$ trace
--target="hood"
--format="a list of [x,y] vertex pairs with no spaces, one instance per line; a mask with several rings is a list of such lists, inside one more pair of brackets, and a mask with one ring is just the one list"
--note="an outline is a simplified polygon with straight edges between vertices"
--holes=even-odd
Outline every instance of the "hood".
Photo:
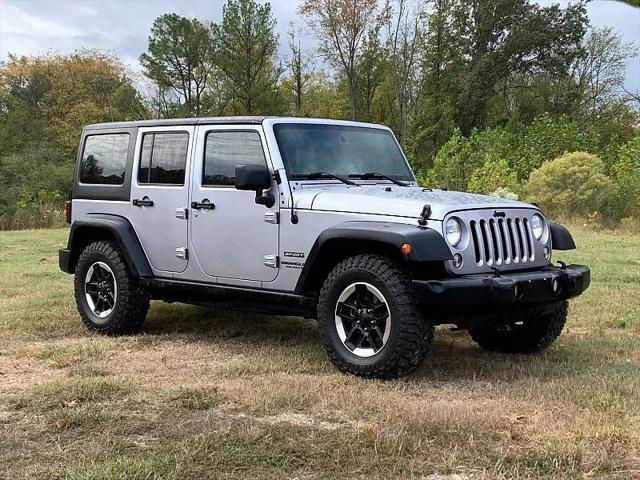
[[429,218],[436,220],[442,220],[449,212],[460,210],[491,208],[536,208],[527,203],[483,195],[460,192],[427,189],[420,187],[403,187],[392,185],[365,185],[357,186],[311,184],[313,185],[299,185],[294,195],[296,208],[305,209],[394,216],[413,218],[419,218],[425,204],[430,205],[432,213]]

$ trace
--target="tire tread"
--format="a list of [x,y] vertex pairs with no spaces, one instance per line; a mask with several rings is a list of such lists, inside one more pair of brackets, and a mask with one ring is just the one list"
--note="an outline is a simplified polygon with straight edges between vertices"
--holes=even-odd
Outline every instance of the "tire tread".
[[[395,378],[406,375],[414,371],[422,364],[429,350],[434,334],[433,324],[419,313],[415,296],[410,280],[403,270],[389,258],[379,255],[365,254],[347,258],[336,265],[327,276],[319,294],[318,308],[319,330],[325,348],[331,360],[337,368],[344,372],[367,378]],[[377,276],[386,286],[395,300],[396,308],[396,318],[399,323],[399,338],[393,353],[382,363],[372,367],[357,365],[346,360],[335,348],[330,339],[331,320],[333,317],[332,306],[328,300],[332,287],[341,275],[353,271],[360,271]]]
[[[138,284],[137,279],[130,271],[117,244],[112,241],[103,240],[89,244],[80,255],[76,266],[74,284],[77,308],[83,322],[88,329],[102,334],[114,336],[135,333],[140,330],[145,319],[149,306],[149,297],[142,287]],[[109,321],[101,325],[96,324],[91,320],[91,316],[82,308],[82,295],[84,295],[84,279],[81,272],[85,264],[90,261],[89,257],[96,254],[104,256],[112,269],[118,283],[118,296],[116,310]]]

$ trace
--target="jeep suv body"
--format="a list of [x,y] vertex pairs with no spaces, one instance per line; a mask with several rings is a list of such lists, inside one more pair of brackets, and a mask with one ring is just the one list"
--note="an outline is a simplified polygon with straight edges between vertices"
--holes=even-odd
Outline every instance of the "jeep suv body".
[[302,315],[317,319],[321,336],[331,359],[341,370],[368,377],[393,377],[409,373],[423,361],[432,340],[434,325],[448,323],[468,330],[475,341],[487,349],[518,353],[542,351],[560,334],[566,318],[568,300],[588,288],[590,276],[587,266],[552,266],[551,251],[576,248],[566,228],[547,221],[537,206],[480,195],[420,188],[392,132],[384,126],[352,122],[299,118],[223,117],[96,124],[83,129],[75,174],[68,247],[59,253],[61,270],[75,274],[75,292],[79,313],[88,328],[111,335],[139,329],[152,299],[202,304],[218,302],[280,314]]

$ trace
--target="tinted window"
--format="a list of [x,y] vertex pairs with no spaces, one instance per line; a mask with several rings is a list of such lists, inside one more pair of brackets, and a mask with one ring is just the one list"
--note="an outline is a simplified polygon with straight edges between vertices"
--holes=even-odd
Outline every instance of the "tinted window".
[[122,134],[115,134],[93,135],[86,137],[83,154],[80,166],[80,183],[120,185],[123,184],[125,177],[125,172],[129,142],[129,134],[124,133]]
[[140,162],[138,170],[138,182],[142,184],[160,184],[183,185],[184,183],[189,136],[187,132],[173,133],[153,133],[144,135],[143,139]]
[[299,175],[322,171],[346,176],[374,172],[388,175],[401,180],[414,180],[394,136],[387,130],[375,128],[337,125],[293,123],[281,123],[274,127],[277,142],[288,174]]
[[234,131],[209,132],[206,138],[203,177],[203,185],[234,185],[235,167],[239,165],[265,165],[266,163],[260,138],[258,132]]

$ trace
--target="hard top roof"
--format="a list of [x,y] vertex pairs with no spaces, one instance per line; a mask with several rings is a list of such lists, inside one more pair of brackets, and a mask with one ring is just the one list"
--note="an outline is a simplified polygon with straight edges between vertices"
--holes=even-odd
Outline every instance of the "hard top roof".
[[101,123],[87,125],[85,129],[90,130],[109,129],[166,126],[193,125],[216,125],[261,124],[266,120],[278,122],[283,122],[320,123],[342,125],[365,126],[380,128],[387,128],[380,125],[362,122],[313,118],[297,117],[246,116],[221,116],[217,117],[183,118],[147,120]]
[[190,118],[164,119],[115,122],[91,124],[84,127],[87,129],[103,129],[122,128],[145,127],[163,126],[184,125],[215,124],[261,124],[263,120],[268,117],[262,116],[230,116],[226,117],[212,117]]

